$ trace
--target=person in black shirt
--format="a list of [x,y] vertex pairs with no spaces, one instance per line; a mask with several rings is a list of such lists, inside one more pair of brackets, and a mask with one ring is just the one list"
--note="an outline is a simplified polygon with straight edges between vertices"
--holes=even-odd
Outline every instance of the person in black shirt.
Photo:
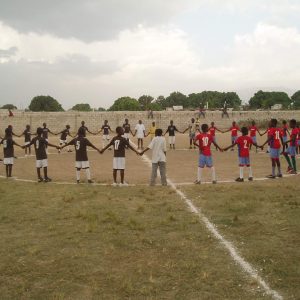
[[18,146],[22,148],[22,146],[18,144],[12,139],[12,135],[11,131],[7,128],[5,131],[5,135],[4,139],[1,140],[0,144],[4,145],[3,146],[4,158],[3,163],[6,167],[6,176],[7,178],[12,177],[12,169],[14,162],[14,145]]
[[84,138],[86,136],[86,132],[91,133],[89,134],[95,135],[95,133],[94,133],[90,131],[89,131],[88,127],[85,126],[85,121],[82,121],[81,124],[82,125],[78,128],[81,129],[81,127],[84,131]]
[[[48,164],[46,148],[48,146],[53,147],[57,149],[60,147],[49,143],[48,142],[43,136],[43,128],[39,127],[38,129],[37,127],[37,136],[33,138],[29,144],[23,146],[23,148],[29,147],[34,144],[34,147],[36,155],[36,166],[37,170],[38,182],[50,182],[51,180],[48,176],[47,167],[48,169]],[[43,168],[44,172],[44,180],[41,176],[41,174],[40,169]]]
[[[46,123],[43,123],[43,129],[42,127],[43,132],[42,133],[42,137],[48,142],[49,133],[53,134],[54,135],[56,134],[54,133],[48,128]],[[48,154],[47,146],[46,144],[46,151]]]
[[176,127],[173,122],[173,119],[172,121],[171,119],[170,124],[167,129],[164,135],[165,136],[168,132],[169,136],[169,141],[170,149],[172,149],[172,146],[174,150],[175,148],[175,131],[182,133],[182,132],[179,131]]
[[[70,125],[66,125],[66,128],[60,132],[55,135],[61,135],[60,138],[60,147],[64,146],[62,145],[67,145],[67,136],[69,136],[73,138],[73,137],[70,133]],[[72,151],[69,147],[68,145],[67,147],[67,152],[72,152]],[[60,154],[61,150],[61,149],[59,149],[58,151]]]
[[[109,143],[110,139],[109,133],[114,131],[111,130],[111,128],[108,124],[108,121],[106,120],[105,119],[104,124],[101,128],[98,133],[101,133],[103,130],[103,138],[102,136],[103,144],[103,148]],[[111,150],[111,148],[108,149]]]
[[[30,125],[26,125],[26,127],[22,134],[18,137],[20,137],[24,136],[24,140],[25,144],[26,145],[30,144],[31,140],[31,134],[32,136]],[[27,154],[31,155],[31,148],[29,145],[28,149],[26,146],[25,151],[25,157],[27,157]]]
[[130,145],[126,138],[123,137],[124,131],[122,127],[117,127],[116,130],[117,136],[115,136],[107,146],[100,151],[101,155],[102,154],[111,146],[113,146],[114,151],[113,166],[113,179],[114,181],[113,186],[117,186],[117,171],[120,170],[121,182],[120,186],[127,186],[128,184],[124,181],[125,171],[125,149],[128,148],[135,152],[135,153],[139,155],[140,153]]
[[[123,136],[129,143],[129,134],[132,133],[130,134],[134,135],[131,129],[131,124],[130,126],[129,121],[126,117],[125,122],[123,125],[123,129],[124,133]],[[127,150],[127,147],[126,148]]]
[[87,146],[91,147],[96,150],[100,153],[100,149],[99,149],[92,144],[85,136],[85,132],[84,128],[79,128],[77,137],[75,138],[65,145],[60,148],[62,149],[65,147],[70,145],[74,145],[75,147],[76,157],[76,161],[75,165],[76,169],[76,175],[77,183],[80,183],[80,170],[83,169],[86,171],[86,175],[88,180],[88,183],[93,183],[92,179],[91,181],[90,167],[87,154]]

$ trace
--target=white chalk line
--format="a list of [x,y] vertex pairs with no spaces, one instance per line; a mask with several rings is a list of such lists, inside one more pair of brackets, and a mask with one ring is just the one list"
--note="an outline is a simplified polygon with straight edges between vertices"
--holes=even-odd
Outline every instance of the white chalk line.
[[[257,281],[260,286],[264,289],[267,294],[273,297],[273,299],[282,300],[283,298],[279,293],[271,288],[262,278],[258,273],[255,268],[242,257],[232,243],[223,237],[219,232],[213,223],[209,221],[209,220],[201,211],[201,209],[196,207],[190,199],[188,199],[186,195],[176,187],[176,185],[168,178],[168,184],[181,198],[187,205],[192,213],[198,214],[200,220],[204,223],[206,227],[213,235],[224,247],[228,251],[230,255],[233,259],[242,269],[246,273],[251,277]],[[141,159],[150,167],[152,166],[151,160],[144,154]]]

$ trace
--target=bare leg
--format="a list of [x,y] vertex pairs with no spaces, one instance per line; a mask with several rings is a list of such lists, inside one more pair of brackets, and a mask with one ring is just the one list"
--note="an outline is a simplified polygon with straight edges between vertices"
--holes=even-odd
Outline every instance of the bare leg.
[[121,182],[123,185],[124,181],[125,170],[123,169],[120,170]]
[[115,169],[113,169],[113,178],[115,184],[117,181],[117,170]]

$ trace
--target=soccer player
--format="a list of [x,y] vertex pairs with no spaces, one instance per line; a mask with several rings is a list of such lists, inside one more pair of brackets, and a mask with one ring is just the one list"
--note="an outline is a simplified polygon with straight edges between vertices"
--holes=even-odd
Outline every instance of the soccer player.
[[78,128],[82,128],[84,131],[84,138],[86,136],[86,132],[91,133],[89,134],[96,135],[90,131],[89,131],[88,127],[85,126],[85,121],[81,121],[81,126]]
[[170,149],[172,149],[172,147],[175,151],[175,133],[176,131],[180,133],[181,133],[174,124],[173,119],[172,121],[171,119],[170,124],[167,129],[165,133],[164,132],[164,137],[167,133],[169,134],[169,138],[168,138]]
[[270,156],[272,164],[272,174],[268,176],[267,177],[271,179],[275,179],[276,177],[275,173],[276,167],[276,165],[278,170],[277,177],[281,178],[282,176],[280,160],[280,154],[281,144],[283,144],[282,135],[282,131],[281,129],[277,127],[277,120],[275,119],[271,119],[270,124],[269,136],[265,143],[261,146],[263,146],[268,143],[270,143]]
[[[257,144],[257,138],[256,134],[258,133],[261,137],[261,134],[259,130],[256,126],[256,125],[255,121],[252,121],[251,124],[250,128],[249,126],[250,138],[251,138],[253,143],[250,144],[250,151],[252,147],[252,144]],[[256,148],[256,153],[257,151],[257,146]]]
[[202,133],[198,134],[194,140],[194,144],[199,147],[199,151],[198,172],[197,181],[196,179],[195,184],[201,184],[202,177],[202,173],[205,166],[211,169],[212,181],[213,184],[216,184],[216,178],[215,169],[213,165],[212,157],[211,152],[211,146],[212,142],[222,153],[223,150],[218,146],[216,142],[214,142],[212,137],[208,132],[209,128],[207,124],[203,124],[201,127],[202,131]]
[[237,145],[238,147],[239,166],[240,170],[240,176],[235,180],[238,182],[244,182],[244,167],[247,167],[249,170],[249,175],[248,180],[251,181],[253,180],[252,167],[251,169],[250,160],[249,149],[252,144],[257,147],[259,147],[255,141],[250,137],[248,135],[249,132],[247,127],[243,127],[241,128],[242,136],[238,137],[234,144],[229,146],[229,147],[222,149],[225,151]]
[[[103,130],[103,138],[102,136],[103,144],[103,148],[109,143],[110,139],[109,133],[112,132],[111,128],[108,123],[108,120],[105,120],[103,125],[98,133],[101,133]],[[111,150],[111,148],[108,149]]]
[[[237,125],[235,121],[234,122],[233,120],[232,125],[228,130],[222,132],[225,133],[231,131],[231,143],[233,146],[238,137],[238,131],[240,131],[240,129]],[[233,147],[231,150],[232,151],[234,151]]]
[[130,133],[134,136],[133,132],[131,131],[131,127],[129,123],[129,120],[127,119],[125,119],[125,123],[123,125],[124,134],[123,136],[129,143],[129,135]]
[[[262,135],[267,134],[267,138],[270,139],[271,137],[271,135],[270,135],[272,127],[271,126],[271,122],[269,122],[268,127],[264,133],[261,133],[261,136],[264,136]],[[270,153],[270,142],[268,142],[268,147],[266,153]]]
[[18,147],[22,148],[22,146],[16,143],[12,138],[12,132],[7,128],[6,127],[5,133],[5,137],[0,142],[0,146],[1,144],[3,145],[3,149],[4,155],[3,163],[6,167],[6,177],[8,178],[12,177],[12,169],[14,162],[14,145],[18,146]]
[[[216,142],[216,131],[223,133],[224,132],[220,130],[216,127],[214,122],[211,122],[211,126],[209,128],[209,132],[212,137],[213,141]],[[217,146],[216,149],[217,150],[218,150]]]
[[151,148],[152,150],[152,171],[151,175],[150,186],[154,186],[156,181],[158,167],[160,171],[161,183],[164,186],[168,185],[167,184],[166,173],[166,141],[164,137],[162,137],[162,129],[156,129],[155,133],[155,137],[152,140],[148,147],[139,154],[142,155]]
[[119,169],[120,173],[121,181],[120,186],[128,186],[128,184],[124,181],[125,173],[125,151],[126,147],[130,149],[139,155],[139,152],[134,149],[127,140],[127,139],[123,137],[124,132],[122,127],[118,126],[116,129],[117,136],[114,137],[107,146],[100,151],[101,154],[105,152],[110,146],[113,146],[114,151],[113,166],[113,186],[117,186],[117,172]]
[[290,135],[290,133],[288,129],[287,121],[285,120],[283,120],[282,123],[282,138],[284,143],[286,143],[288,138],[288,135]]
[[[26,127],[22,134],[18,137],[20,137],[24,135],[24,139],[25,145],[28,145],[30,143],[31,139],[31,134],[32,136],[31,129],[30,125],[26,125]],[[29,148],[25,148],[25,157],[27,157],[27,154],[31,155],[31,147],[27,147]]]
[[152,124],[150,128],[149,127],[149,131],[147,135],[145,136],[149,136],[150,134],[151,142],[155,136],[156,128],[156,123],[154,122],[152,122]]
[[[290,120],[289,125],[291,129],[290,138],[290,140],[285,142],[284,145],[284,150],[288,143],[290,143],[289,147],[284,151],[283,151],[285,159],[287,160],[288,164],[288,173],[293,174],[297,174],[296,160],[296,156],[297,152],[296,151],[298,142],[297,137],[298,139],[299,130],[297,127],[297,123],[295,119],[291,119],[293,120]],[[290,155],[291,159],[289,157]]]
[[[59,134],[61,135],[60,138],[60,147],[58,151],[60,154],[61,150],[61,147],[65,145],[67,145],[67,136],[69,136],[73,138],[73,137],[70,133],[70,125],[66,125],[66,128],[60,132],[56,134],[59,135]],[[67,152],[72,152],[72,151],[68,145]]]
[[[48,142],[43,136],[43,132],[44,132],[43,128],[39,127],[38,129],[37,127],[37,136],[33,138],[29,144],[23,146],[23,148],[29,147],[34,144],[34,147],[36,155],[36,166],[37,170],[38,182],[50,182],[51,180],[52,179],[48,177],[48,161],[47,157],[46,146],[55,147],[53,148],[59,149],[59,146],[54,145],[49,143]],[[42,178],[41,173],[41,168],[43,168],[44,174],[44,178]]]
[[90,166],[87,154],[87,148],[88,146],[94,149],[100,153],[100,149],[96,147],[85,137],[85,133],[86,133],[84,128],[80,128],[79,127],[77,136],[68,143],[61,147],[61,149],[62,149],[67,146],[73,145],[75,146],[76,158],[75,166],[76,170],[76,178],[78,185],[80,182],[80,173],[81,169],[85,170],[87,179],[88,179],[88,183],[94,183],[91,179]]
[[137,135],[138,143],[138,149],[143,149],[143,140],[145,136],[145,127],[141,120],[140,119],[137,125],[136,123],[135,132],[134,136]]
[[[43,131],[42,136],[48,143],[49,132],[50,133],[54,135],[56,134],[54,133],[48,128],[46,123],[43,123],[43,129],[42,127]],[[45,148],[46,146],[46,152],[48,151],[47,149],[48,145],[46,143]]]
[[[196,125],[194,117],[193,119],[192,117],[191,122],[188,127],[183,133],[186,133],[184,132],[189,131],[189,141],[190,145],[189,149],[192,149],[192,147],[196,134]],[[196,149],[196,147],[194,144],[194,149]]]

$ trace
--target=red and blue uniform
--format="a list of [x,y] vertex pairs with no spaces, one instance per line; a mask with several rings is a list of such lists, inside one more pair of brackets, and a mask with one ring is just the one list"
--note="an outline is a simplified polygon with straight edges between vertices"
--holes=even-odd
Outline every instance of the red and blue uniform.
[[285,124],[282,128],[282,138],[284,143],[286,143],[287,139],[288,126],[286,125]]
[[249,167],[250,165],[249,149],[250,147],[253,143],[252,138],[248,136],[243,136],[245,135],[238,137],[235,143],[236,143],[238,147],[239,165],[240,166],[245,166]]
[[297,153],[296,149],[297,149],[298,142],[299,130],[298,128],[293,128],[290,135],[290,144],[286,152],[288,154],[293,157],[295,157]]
[[270,157],[273,159],[279,159],[280,154],[281,142],[282,135],[282,131],[280,128],[272,127],[271,129],[270,127],[269,135],[271,140],[270,141]]
[[240,130],[238,126],[233,126],[230,128],[231,134],[231,138],[232,142],[235,142],[238,136],[238,131]]
[[209,167],[209,168],[213,166],[212,158],[211,153],[211,145],[213,141],[213,139],[211,135],[206,133],[201,133],[197,135],[195,139],[197,141],[199,141],[199,153],[200,151],[199,160],[199,166],[200,168],[204,168],[205,166]]
[[257,143],[256,132],[257,134],[258,128],[255,126],[250,126],[249,129],[249,133],[253,143]]

